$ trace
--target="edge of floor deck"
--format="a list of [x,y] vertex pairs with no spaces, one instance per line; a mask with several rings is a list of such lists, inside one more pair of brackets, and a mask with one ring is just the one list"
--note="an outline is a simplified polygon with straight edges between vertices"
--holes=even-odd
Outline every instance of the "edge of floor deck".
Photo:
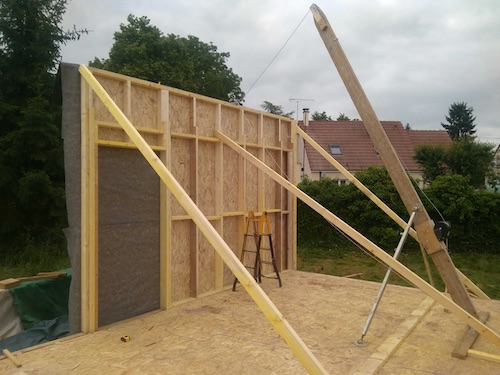
[[[104,327],[95,333],[78,335],[14,353],[23,366],[17,369],[9,359],[0,360],[0,373],[9,375],[62,374],[206,374],[305,374],[305,370],[242,287],[238,285],[236,292],[226,291],[181,305],[166,311],[156,311]],[[367,345],[363,347],[355,346],[379,288],[379,283],[297,271],[282,273],[283,287],[279,288],[276,279],[263,279],[262,287],[330,374],[443,374],[500,373],[500,364],[471,357],[464,360],[453,358],[451,353],[463,335],[465,325],[417,289],[392,285],[388,286],[365,340]],[[500,301],[474,299],[476,309],[490,312],[489,326],[500,328]],[[474,345],[474,349],[499,355],[500,350],[480,337]],[[120,339],[125,335],[130,336],[130,341],[124,342]]]

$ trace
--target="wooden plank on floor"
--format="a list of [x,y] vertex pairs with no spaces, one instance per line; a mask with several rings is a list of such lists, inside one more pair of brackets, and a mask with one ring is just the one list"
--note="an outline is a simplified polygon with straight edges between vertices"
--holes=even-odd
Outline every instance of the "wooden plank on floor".
[[[468,351],[472,346],[477,338],[479,334],[476,330],[471,327],[468,327],[461,340],[457,346],[452,353],[453,358],[465,359]],[[479,320],[483,323],[485,323],[489,317],[490,313],[481,311],[478,315],[479,315]]]
[[397,349],[423,318],[434,304],[434,300],[428,296],[409,316],[397,329],[397,330],[382,343],[372,355],[357,368],[355,370],[351,375],[372,375],[377,373],[382,366],[386,363],[389,358]]
[[471,349],[469,349],[467,353],[469,356],[481,359],[486,360],[497,363],[500,363],[500,356],[495,354],[487,353]]

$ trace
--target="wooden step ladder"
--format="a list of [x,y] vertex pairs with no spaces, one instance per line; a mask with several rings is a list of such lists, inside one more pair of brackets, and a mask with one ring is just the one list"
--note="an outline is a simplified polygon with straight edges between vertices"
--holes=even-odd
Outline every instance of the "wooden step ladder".
[[[248,270],[252,270],[254,279],[260,283],[262,280],[262,265],[267,264],[272,265],[280,288],[282,284],[278,269],[276,264],[272,239],[270,220],[265,210],[261,216],[256,216],[254,212],[250,210],[246,219],[245,230],[241,255],[239,259]],[[270,251],[271,260],[264,260],[262,256],[262,251]],[[235,291],[238,280],[236,277],[233,283],[233,291]]]

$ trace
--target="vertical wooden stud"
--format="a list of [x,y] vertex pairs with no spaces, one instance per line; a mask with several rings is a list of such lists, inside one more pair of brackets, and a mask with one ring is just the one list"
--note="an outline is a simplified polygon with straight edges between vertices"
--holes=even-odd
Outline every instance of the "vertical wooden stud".
[[[215,214],[220,218],[219,229],[220,234],[223,235],[224,228],[223,225],[223,173],[224,175],[223,166],[223,143],[219,142],[215,146],[215,189]],[[222,259],[217,253],[215,256],[215,288],[220,291],[223,287],[224,279],[224,264]],[[221,105],[219,102],[216,107],[215,119],[215,130],[222,131],[221,118]]]
[[[287,236],[288,236],[287,245],[287,269],[297,270],[297,197],[293,194],[287,191],[288,203],[288,219],[287,223],[288,227]],[[294,147],[294,151],[288,153],[288,173],[292,174],[289,178],[290,181],[296,181],[295,168],[297,160],[297,156]]]
[[82,206],[81,221],[82,225],[81,240],[81,328],[82,332],[93,332],[97,330],[98,326],[98,219],[97,213],[98,211],[97,202],[97,158],[96,125],[94,119],[94,111],[92,106],[90,106],[92,94],[88,86],[82,79],[82,139],[81,162]]
[[[198,198],[199,186],[199,178],[198,174],[199,156],[199,146],[197,122],[197,101],[196,97],[192,97],[192,128],[196,137],[192,142],[192,154],[190,170],[191,176],[190,175],[192,188],[191,195],[194,201],[198,206],[199,202]],[[191,265],[191,296],[196,297],[199,295],[198,287],[200,275],[199,274],[199,254],[198,250],[200,246],[199,232],[193,224],[191,226]]]
[[89,272],[88,268],[89,262],[90,235],[89,200],[89,194],[90,190],[89,181],[89,135],[88,133],[90,112],[89,97],[89,86],[82,77],[81,79],[81,107],[82,111],[81,118],[81,331],[86,333],[90,332],[89,313]]
[[[171,306],[171,284],[170,280],[171,276],[171,228],[171,194],[164,183],[160,180],[160,273],[160,307],[165,310]],[[170,168],[171,160],[171,143],[170,132],[169,109],[169,90],[163,89],[159,91],[159,100],[160,104],[159,113],[159,122],[162,133],[162,145],[166,150],[161,152],[160,157],[163,163]]]
[[[265,201],[265,174],[259,169],[257,170],[258,178],[258,187],[257,185],[258,193],[258,203],[257,212],[262,212],[266,210],[267,204]],[[258,159],[265,163],[265,149],[263,133],[263,115],[260,113],[258,121],[258,152],[257,150]],[[253,187],[250,188],[253,189]]]

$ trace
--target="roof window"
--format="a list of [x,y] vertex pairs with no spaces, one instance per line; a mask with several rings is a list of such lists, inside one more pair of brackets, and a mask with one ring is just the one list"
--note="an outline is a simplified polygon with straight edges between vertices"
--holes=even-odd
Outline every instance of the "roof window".
[[341,150],[340,145],[336,144],[329,144],[329,149],[331,154],[334,155],[342,155],[342,151]]

